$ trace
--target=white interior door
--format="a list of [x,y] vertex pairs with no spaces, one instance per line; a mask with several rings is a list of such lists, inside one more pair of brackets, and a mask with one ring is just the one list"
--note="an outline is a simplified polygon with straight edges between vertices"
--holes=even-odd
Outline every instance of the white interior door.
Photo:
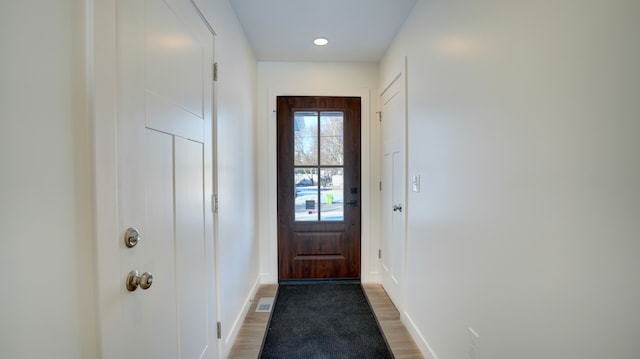
[[382,169],[383,173],[382,190],[382,284],[397,308],[402,312],[404,305],[404,297],[406,246],[405,231],[406,205],[406,102],[405,77],[403,70],[383,92],[380,97],[382,116]]
[[[212,71],[214,38],[193,4],[187,0],[117,0],[117,181],[117,206],[119,231],[124,234],[128,227],[136,227],[142,239],[131,249],[120,238],[118,261],[120,285],[119,292],[108,298],[110,288],[101,288],[102,300],[113,301],[113,317],[100,318],[104,330],[103,345],[118,345],[118,358],[176,358],[189,359],[218,357],[215,280],[213,216],[211,204],[213,189],[212,117],[213,87]],[[129,291],[125,284],[127,275],[132,270],[153,274],[150,288]]]

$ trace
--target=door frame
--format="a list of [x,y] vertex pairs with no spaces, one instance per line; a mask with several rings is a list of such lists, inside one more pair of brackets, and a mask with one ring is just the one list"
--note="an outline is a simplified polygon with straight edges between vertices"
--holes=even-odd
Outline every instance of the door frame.
[[[86,29],[86,46],[87,74],[86,83],[90,93],[90,101],[87,111],[89,122],[88,133],[93,144],[92,152],[93,182],[92,190],[94,203],[93,215],[94,229],[93,237],[95,260],[95,281],[93,285],[95,292],[95,325],[97,332],[96,344],[100,358],[122,358],[128,356],[118,339],[121,334],[118,327],[110,324],[114,322],[103,319],[120,315],[120,307],[112,301],[113,293],[120,293],[125,279],[112,275],[121,271],[119,263],[121,240],[121,230],[118,219],[117,108],[117,62],[117,0],[87,0],[86,5],[87,18]],[[217,154],[215,138],[217,125],[217,82],[213,82],[212,126],[211,141],[212,170],[210,174],[205,176],[205,180],[210,181],[213,193],[217,193]],[[214,229],[213,234],[214,256],[213,260],[215,280],[213,284],[215,292],[216,318],[220,317],[218,280],[217,221],[217,213],[212,213]],[[215,32],[194,0],[189,1],[200,14],[201,19],[214,35],[214,62],[216,58],[215,45]],[[216,357],[222,357],[222,344],[218,338]],[[212,208],[211,197],[205,196],[205,208]]]
[[118,309],[109,304],[107,299],[110,291],[119,291],[121,283],[111,274],[120,272],[118,260],[120,253],[118,243],[111,239],[119,237],[117,203],[117,153],[116,149],[117,95],[117,83],[116,0],[108,1],[93,1],[89,10],[90,15],[87,26],[88,34],[87,54],[88,62],[93,68],[89,70],[89,85],[93,95],[89,110],[92,117],[92,134],[94,146],[94,186],[93,190],[95,203],[94,215],[95,229],[94,238],[95,242],[96,280],[96,325],[98,332],[97,344],[101,358],[124,357],[123,349],[119,343],[107,342],[105,338],[115,338],[118,334],[118,328],[106,325],[102,320],[116,314]]
[[369,88],[362,88],[349,90],[305,89],[295,89],[287,90],[268,88],[268,111],[267,142],[268,150],[266,202],[260,207],[262,212],[267,214],[266,243],[266,250],[261,250],[261,283],[278,283],[277,200],[277,117],[276,113],[278,96],[315,96],[338,97],[360,97],[361,101],[361,216],[361,282],[379,282],[379,274],[376,261],[372,267],[372,259],[377,257],[378,246],[372,246],[371,214],[372,188],[371,146],[371,97]]

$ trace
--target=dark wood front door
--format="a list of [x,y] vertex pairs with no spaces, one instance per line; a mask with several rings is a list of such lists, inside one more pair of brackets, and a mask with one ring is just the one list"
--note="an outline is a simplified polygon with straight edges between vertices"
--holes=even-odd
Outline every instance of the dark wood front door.
[[361,126],[361,99],[356,97],[295,97],[283,96],[277,98],[278,202],[278,245],[279,279],[317,279],[360,278],[361,188],[360,130]]

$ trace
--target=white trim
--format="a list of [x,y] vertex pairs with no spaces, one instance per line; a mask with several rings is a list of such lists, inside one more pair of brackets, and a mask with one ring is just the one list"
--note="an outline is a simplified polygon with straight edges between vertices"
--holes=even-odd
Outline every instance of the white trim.
[[277,283],[278,279],[277,252],[277,153],[276,145],[277,141],[276,115],[277,101],[277,96],[327,96],[360,97],[361,101],[361,194],[361,213],[362,217],[361,238],[361,282],[379,282],[378,273],[371,270],[370,246],[371,230],[370,196],[371,188],[371,138],[370,134],[371,124],[371,96],[369,88],[361,88],[349,90],[303,89],[297,89],[285,90],[268,88],[268,102],[267,147],[268,151],[267,156],[267,186],[268,198],[260,213],[267,213],[267,239],[268,243],[267,250],[267,272],[261,274],[262,283]]
[[405,326],[409,332],[411,336],[416,343],[420,350],[423,355],[427,359],[438,359],[438,358],[433,350],[408,314],[404,311],[401,315],[401,321]]
[[105,319],[120,315],[120,307],[108,299],[120,295],[121,284],[113,273],[119,273],[119,241],[113,239],[120,238],[118,222],[116,139],[117,81],[116,54],[116,0],[89,1],[87,26],[90,36],[87,40],[90,89],[90,111],[94,149],[93,159],[94,201],[95,240],[96,276],[95,282],[96,298],[97,343],[100,358],[119,358],[125,356],[118,338],[120,334],[111,321]]

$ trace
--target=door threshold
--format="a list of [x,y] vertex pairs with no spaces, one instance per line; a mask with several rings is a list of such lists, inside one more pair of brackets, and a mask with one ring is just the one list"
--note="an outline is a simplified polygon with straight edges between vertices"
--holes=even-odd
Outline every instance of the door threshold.
[[329,279],[321,278],[316,279],[279,279],[277,283],[286,285],[307,284],[322,283],[339,284],[348,284],[361,283],[360,278],[327,278]]

